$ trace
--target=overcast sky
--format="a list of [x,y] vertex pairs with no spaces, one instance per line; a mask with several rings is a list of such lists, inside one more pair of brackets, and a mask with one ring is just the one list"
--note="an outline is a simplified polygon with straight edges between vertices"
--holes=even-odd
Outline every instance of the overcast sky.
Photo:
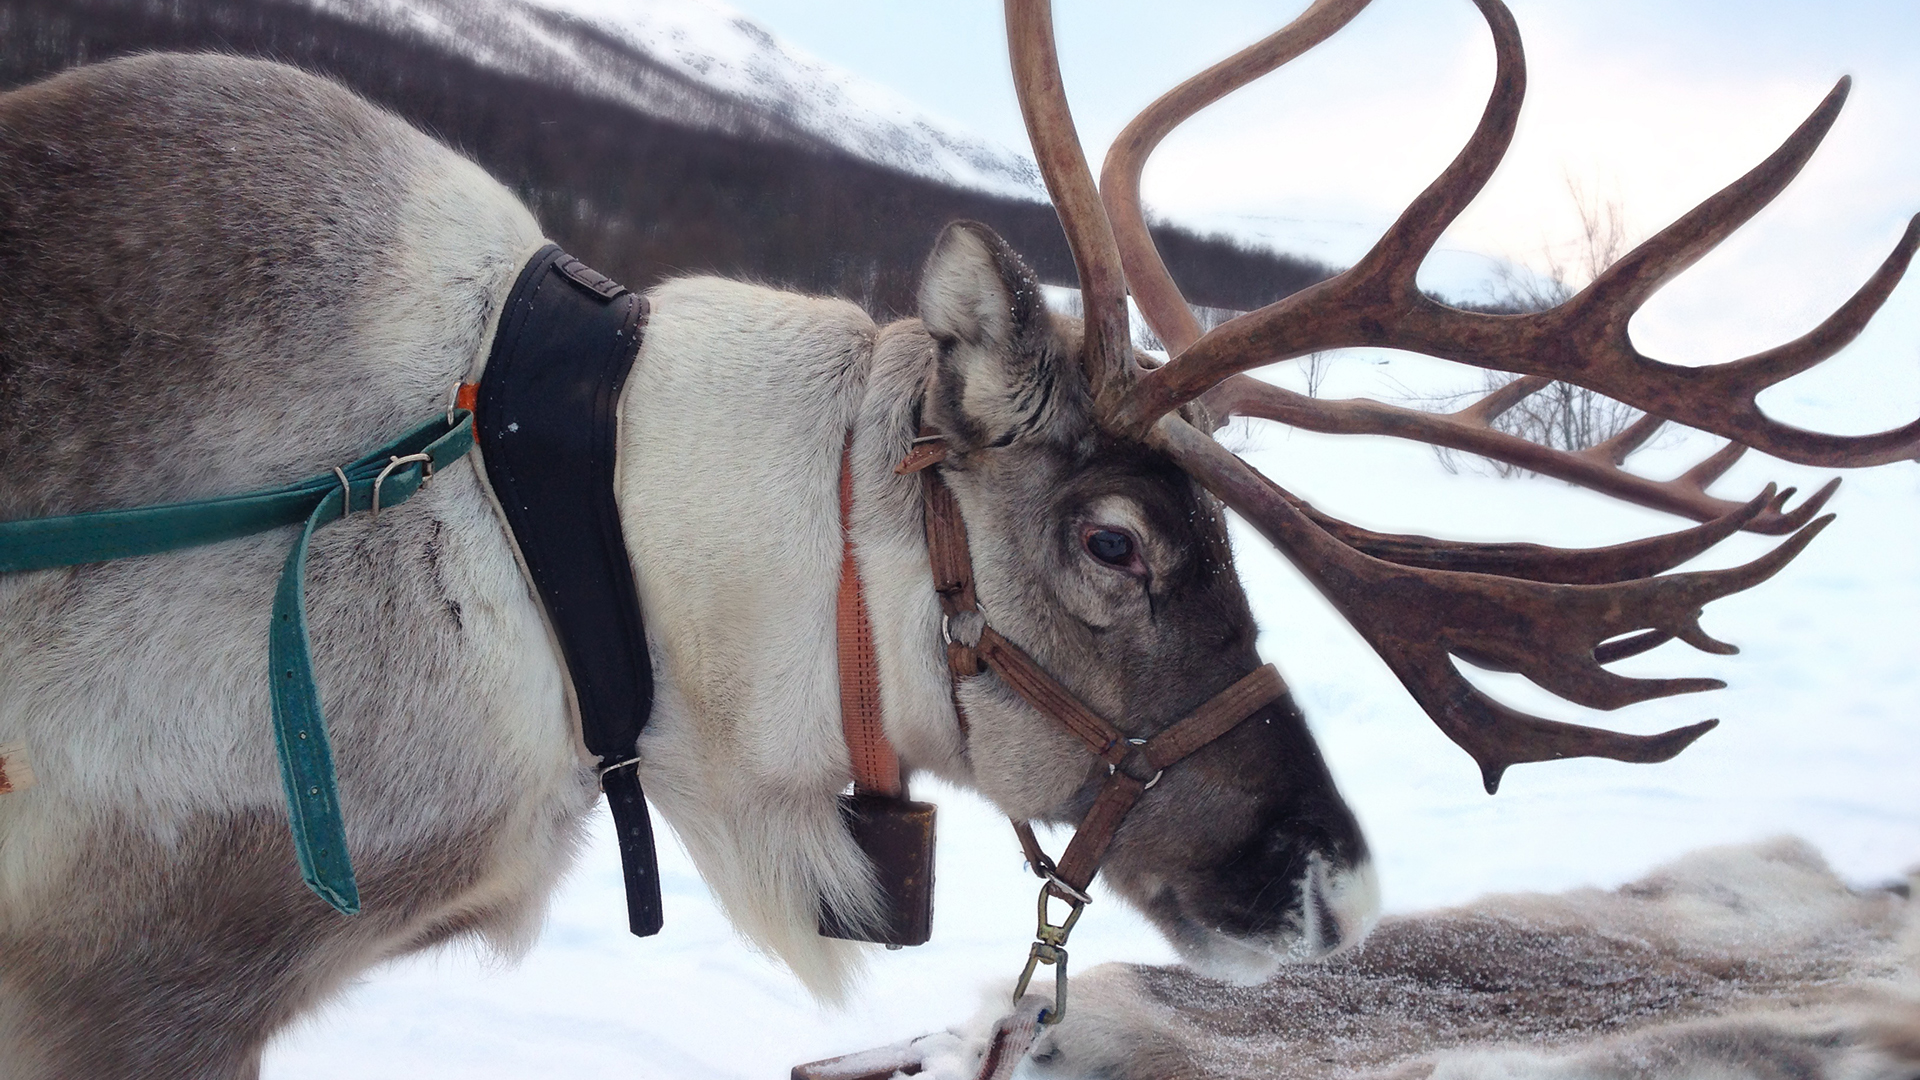
[[[1542,268],[1553,250],[1565,261],[1579,221],[1568,183],[1622,207],[1632,238],[1642,239],[1758,162],[1808,114],[1842,74],[1856,80],[1845,114],[1799,180],[1753,224],[1657,297],[1635,329],[1649,352],[1697,361],[1732,358],[1804,332],[1867,277],[1920,206],[1920,0],[1606,0],[1510,0],[1527,44],[1531,88],[1517,141],[1494,182],[1446,237],[1426,280],[1454,292],[1466,291],[1491,254]],[[1196,118],[1167,141],[1147,171],[1146,199],[1158,214],[1203,227],[1223,227],[1345,264],[1452,158],[1473,127],[1491,83],[1492,51],[1484,24],[1466,0],[1378,0],[1350,26],[1310,55]],[[889,86],[930,110],[1018,148],[1026,144],[1007,71],[1000,5],[992,0],[731,0],[733,6],[800,48]],[[1064,79],[1092,158],[1138,109],[1181,78],[1277,27],[1305,5],[1244,0],[1060,0],[1055,4]],[[1920,409],[1920,282],[1907,283],[1857,350],[1904,359],[1886,408],[1889,423]]]

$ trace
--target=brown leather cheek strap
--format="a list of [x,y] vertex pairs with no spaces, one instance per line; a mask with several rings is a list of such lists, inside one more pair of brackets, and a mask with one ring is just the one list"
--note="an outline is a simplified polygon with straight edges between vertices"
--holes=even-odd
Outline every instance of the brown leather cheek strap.
[[[976,596],[965,526],[955,497],[936,471],[928,472],[923,483],[926,531],[931,569],[942,609],[949,666],[955,681],[989,669],[1031,705],[1083,741],[1109,767],[1109,776],[1057,866],[1041,850],[1027,822],[1013,823],[1029,862],[1063,900],[1085,901],[1085,892],[1126,814],[1163,771],[1227,733],[1258,710],[1287,694],[1287,687],[1273,665],[1262,666],[1213,697],[1188,716],[1149,739],[1130,739],[1043,670],[1028,654],[987,625]],[[903,474],[925,470],[946,457],[940,435],[924,431],[913,451],[895,471]],[[1143,779],[1120,768],[1136,752],[1153,775]]]
[[[1129,739],[1076,701],[1017,648],[989,628],[983,635],[981,652],[990,667],[1039,709],[1063,724],[1108,763],[1109,775],[1052,873],[1048,872],[1044,856],[1036,862],[1037,843],[1027,853],[1038,874],[1083,896],[1127,813],[1167,769],[1227,733],[1257,711],[1289,692],[1277,670],[1270,664],[1258,668],[1203,704],[1192,714],[1147,740]],[[1016,681],[1044,681],[1052,695],[1067,696],[1082,720],[1089,719],[1105,731],[1092,734],[1027,694]],[[1143,780],[1120,767],[1135,751],[1153,773]],[[1025,850],[1031,839],[1030,827],[1015,823]],[[1075,898],[1063,890],[1061,899]]]

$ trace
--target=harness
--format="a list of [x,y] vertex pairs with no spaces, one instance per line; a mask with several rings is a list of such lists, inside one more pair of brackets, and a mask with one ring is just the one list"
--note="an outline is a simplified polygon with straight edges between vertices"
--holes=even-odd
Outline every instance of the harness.
[[272,723],[297,860],[305,884],[343,915],[357,913],[360,904],[339,808],[330,744],[313,675],[305,609],[304,580],[309,543],[317,528],[361,510],[373,515],[406,501],[438,471],[465,455],[472,445],[472,415],[464,409],[452,408],[390,443],[350,463],[288,485],[247,494],[139,508],[0,523],[0,572],[24,572],[148,555],[227,540],[289,525],[304,524],[287,559],[273,599],[269,639],[269,675]]
[[649,310],[646,300],[548,244],[524,267],[503,312],[482,382],[473,393],[484,473],[560,650],[579,716],[583,744],[594,758],[618,836],[631,932],[642,937],[659,932],[663,919],[657,860],[649,815],[638,779],[636,742],[648,719],[653,702],[653,680],[642,615],[614,492],[620,394],[639,350]]
[[305,884],[343,915],[359,912],[360,900],[345,837],[327,728],[313,675],[304,599],[305,560],[314,530],[354,512],[378,513],[402,503],[475,445],[475,405],[483,418],[477,433],[491,488],[563,655],[588,751],[595,756],[618,832],[633,933],[649,935],[661,927],[659,882],[651,829],[635,770],[634,746],[652,705],[652,680],[640,611],[612,492],[618,397],[642,341],[646,302],[549,243],[524,266],[502,312],[482,386],[460,386],[447,410],[388,444],[344,466],[265,491],[157,506],[0,523],[0,572],[23,572],[155,554],[303,523],[276,589],[268,644],[272,723],[297,860]]
[[[375,516],[405,501],[478,442],[488,485],[560,650],[587,751],[593,756],[618,832],[632,933],[650,936],[663,924],[652,828],[637,776],[636,742],[650,714],[654,689],[643,620],[613,492],[619,397],[642,341],[647,301],[548,244],[524,266],[506,301],[482,383],[459,386],[449,409],[366,456],[298,482],[252,493],[157,506],[0,523],[0,572],[20,572],[149,555],[303,523],[276,587],[269,641],[272,724],[302,879],[332,907],[351,915],[361,906],[343,828],[327,729],[313,675],[303,594],[307,551],[315,529],[360,510]],[[1038,928],[1015,999],[1042,963],[1056,966],[1055,1006],[1040,1018],[1052,1024],[1064,1016],[1068,935],[1089,900],[1087,889],[1125,816],[1165,771],[1288,693],[1273,666],[1262,666],[1151,738],[1129,737],[1086,705],[989,624],[977,598],[965,522],[937,466],[948,456],[944,435],[924,430],[895,472],[921,475],[927,545],[959,723],[967,725],[957,694],[961,680],[989,671],[1079,740],[1108,768],[1107,778],[1057,864],[1040,849],[1028,822],[1013,822],[1027,861],[1041,879]],[[898,759],[883,731],[876,655],[851,540],[851,455],[843,454],[840,500],[844,543],[837,619],[843,723],[856,783],[840,805],[850,833],[867,854],[888,902],[882,926],[849,927],[824,911],[820,932],[901,946],[925,942],[931,929],[933,807],[908,801]],[[1063,921],[1051,921],[1049,899],[1068,905]]]

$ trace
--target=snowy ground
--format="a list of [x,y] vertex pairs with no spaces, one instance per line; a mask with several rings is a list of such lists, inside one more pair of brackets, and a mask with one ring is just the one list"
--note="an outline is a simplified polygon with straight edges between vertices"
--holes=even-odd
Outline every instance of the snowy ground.
[[[1289,678],[1377,852],[1389,910],[1403,911],[1464,900],[1482,892],[1617,883],[1689,848],[1792,831],[1812,839],[1849,879],[1875,882],[1920,861],[1920,544],[1920,464],[1850,474],[1833,504],[1841,520],[1774,581],[1708,609],[1706,629],[1744,647],[1739,657],[1709,657],[1674,643],[1634,662],[1637,671],[1723,676],[1731,689],[1586,717],[1527,685],[1475,676],[1507,701],[1555,716],[1646,732],[1714,715],[1725,722],[1673,763],[1653,767],[1582,761],[1515,767],[1495,798],[1481,794],[1474,765],[1436,731],[1362,642],[1260,541],[1240,533],[1240,562],[1267,634],[1262,647]],[[343,1001],[272,1047],[264,1074],[271,1080],[348,1076],[475,1079],[552,1077],[777,1078],[795,1063],[904,1038],[960,1021],[1015,974],[1032,927],[1033,891],[1004,820],[967,793],[921,788],[941,806],[935,942],[917,949],[875,955],[871,980],[849,1010],[818,1009],[788,975],[736,940],[672,837],[663,840],[667,930],[645,942],[625,935],[617,858],[606,822],[559,894],[539,944],[514,967],[453,951],[394,964],[372,974]],[[1331,512],[1375,526],[1594,546],[1676,526],[1674,519],[1610,504],[1553,481],[1449,473],[1426,448],[1266,431],[1239,436],[1258,464]],[[1894,311],[1894,340],[1871,364],[1777,403],[1814,421],[1828,399],[1881,391],[1871,406],[1911,416],[1915,317]],[[1336,361],[1326,391],[1335,395],[1425,392],[1469,384],[1474,375],[1411,359],[1356,355]],[[1072,943],[1076,967],[1106,960],[1170,961],[1169,948],[1138,918],[1109,897],[1089,910]],[[1759,460],[1744,463],[1715,490],[1743,496],[1774,477],[1811,489],[1820,474]],[[1643,453],[1648,475],[1670,475],[1709,442],[1670,440]],[[1741,537],[1701,561],[1710,566],[1752,557],[1773,541]]]

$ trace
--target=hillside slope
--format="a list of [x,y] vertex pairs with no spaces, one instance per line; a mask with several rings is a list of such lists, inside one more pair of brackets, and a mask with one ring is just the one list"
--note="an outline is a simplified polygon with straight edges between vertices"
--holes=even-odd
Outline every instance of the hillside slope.
[[[916,124],[862,117],[854,88],[828,94],[829,76],[738,46],[725,64],[727,38],[675,32],[672,21],[652,24],[666,59],[648,53],[636,21],[590,21],[568,11],[512,0],[288,0],[0,0],[0,88],[24,83],[73,64],[152,49],[215,50],[276,58],[337,79],[471,156],[521,195],[554,238],[582,258],[637,288],[678,272],[720,272],[853,299],[884,315],[910,312],[920,263],[942,224],[959,217],[985,221],[1003,233],[1049,282],[1074,283],[1072,263],[1051,207],[1017,192],[1019,157],[981,151],[970,166],[954,163],[971,152],[960,137],[909,139]],[[1317,264],[1165,229],[1167,259],[1196,302],[1245,310],[1296,290],[1325,273]],[[943,180],[883,165],[822,137],[821,128],[836,128],[874,157],[946,176]],[[633,8],[699,12],[696,0],[662,0]],[[729,24],[736,38],[750,44],[758,28]]]

